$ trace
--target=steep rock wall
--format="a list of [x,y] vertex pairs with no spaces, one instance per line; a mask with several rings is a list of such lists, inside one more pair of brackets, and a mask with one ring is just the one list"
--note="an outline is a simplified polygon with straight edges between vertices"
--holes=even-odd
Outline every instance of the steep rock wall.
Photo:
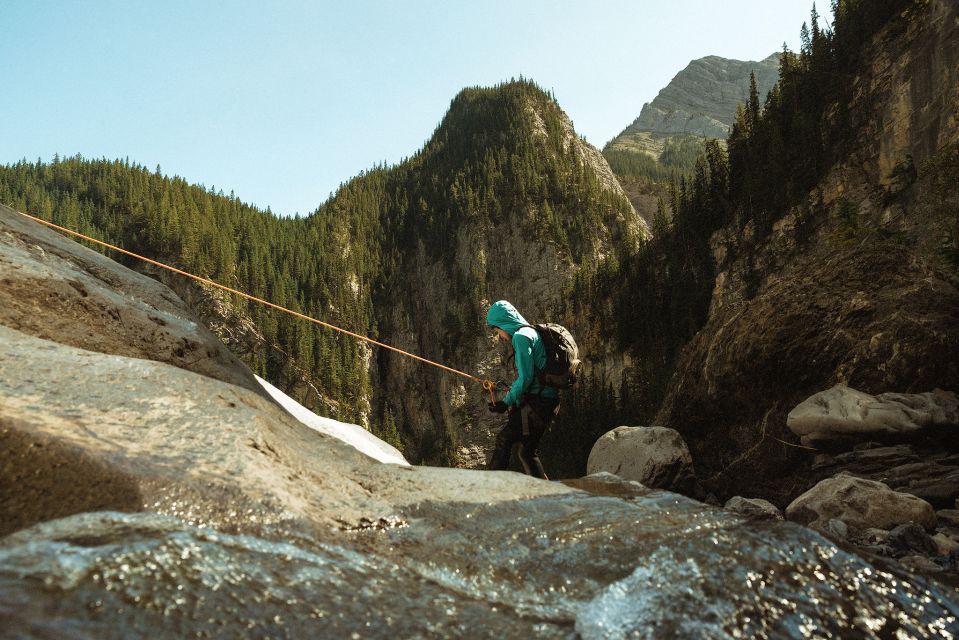
[[[786,412],[810,394],[842,381],[870,393],[959,388],[959,274],[940,253],[943,235],[956,225],[956,209],[942,206],[941,183],[949,180],[949,160],[959,145],[959,9],[953,2],[932,0],[902,30],[880,32],[865,57],[873,63],[856,81],[852,119],[853,153],[833,167],[803,205],[783,212],[768,237],[759,238],[752,224],[733,223],[711,239],[718,270],[708,323],[685,349],[656,422],[675,427],[686,435],[697,459],[720,492],[763,491],[774,498],[787,494],[786,482],[805,483],[802,474],[791,476],[785,470],[807,465],[812,453],[795,447],[785,424]],[[916,174],[911,171],[907,154],[912,156]]]
[[[463,221],[441,256],[432,253],[421,243],[405,254],[400,268],[404,276],[384,304],[389,313],[382,323],[392,344],[502,383],[497,392],[500,398],[514,377],[506,351],[485,327],[485,315],[490,303],[503,298],[512,301],[530,322],[563,321],[575,332],[587,333],[577,318],[561,316],[566,308],[561,296],[581,266],[537,225],[537,207],[531,204],[523,210],[510,211],[505,220],[491,225],[481,218]],[[437,463],[448,457],[464,467],[483,467],[494,436],[503,421],[485,410],[488,397],[477,383],[389,353],[380,353],[376,388],[383,389],[393,414],[399,417],[415,452],[405,451],[409,458]],[[635,243],[650,233],[646,224],[631,208],[626,217],[611,213],[599,226],[585,230],[591,249],[584,261],[594,262],[612,252],[618,243]],[[604,189],[626,198],[601,154],[577,136],[569,119],[563,114],[562,143],[588,171],[594,172]],[[527,127],[543,140],[549,135],[534,104],[525,109]]]

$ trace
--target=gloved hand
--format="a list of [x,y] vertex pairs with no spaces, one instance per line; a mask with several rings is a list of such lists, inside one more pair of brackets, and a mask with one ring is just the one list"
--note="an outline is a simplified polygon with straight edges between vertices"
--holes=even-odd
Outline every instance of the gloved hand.
[[508,406],[501,400],[494,403],[488,403],[488,408],[490,412],[503,414],[508,410]]

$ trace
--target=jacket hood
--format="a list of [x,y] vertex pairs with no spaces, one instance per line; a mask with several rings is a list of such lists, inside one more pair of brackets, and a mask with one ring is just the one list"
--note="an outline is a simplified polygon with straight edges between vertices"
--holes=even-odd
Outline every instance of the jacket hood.
[[500,300],[492,304],[488,312],[486,321],[488,326],[495,327],[502,329],[511,336],[519,329],[529,324],[510,302],[504,300]]

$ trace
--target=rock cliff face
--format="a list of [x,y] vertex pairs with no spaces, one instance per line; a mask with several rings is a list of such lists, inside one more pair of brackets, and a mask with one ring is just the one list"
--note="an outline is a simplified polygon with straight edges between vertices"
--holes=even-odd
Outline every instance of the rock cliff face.
[[779,53],[758,61],[742,61],[710,56],[693,61],[670,81],[650,103],[644,104],[638,118],[607,145],[608,149],[645,152],[658,159],[668,138],[679,136],[690,136],[725,139],[735,118],[737,105],[745,103],[749,98],[750,72],[755,74],[758,92],[762,99],[778,80]]
[[[462,220],[441,252],[431,251],[422,241],[404,250],[397,270],[404,275],[380,304],[382,335],[396,346],[509,385],[514,377],[510,361],[484,324],[488,305],[499,299],[511,300],[530,322],[561,321],[582,334],[576,318],[563,318],[561,295],[581,266],[613,252],[618,244],[633,245],[650,234],[646,223],[630,208],[625,216],[610,212],[598,224],[581,229],[590,250],[578,260],[554,240],[538,221],[539,205],[530,201],[492,224],[480,217]],[[384,396],[393,399],[391,410],[411,437],[415,459],[438,462],[447,454],[464,467],[482,467],[502,418],[486,412],[488,398],[477,384],[387,352],[377,353],[379,377],[372,386],[385,390]],[[605,190],[626,202],[625,196],[601,153],[577,136],[568,117],[561,113],[560,140],[550,140],[540,103],[529,102],[525,104],[523,128],[508,135],[531,135],[545,148],[561,148]],[[444,451],[454,440],[457,444],[455,451]],[[502,385],[497,392],[502,396],[506,387]]]
[[[932,0],[898,33],[880,32],[863,58],[873,63],[855,82],[856,99],[852,109],[853,153],[832,167],[804,205],[781,213],[769,237],[758,237],[752,224],[733,223],[711,239],[718,270],[708,323],[685,349],[656,422],[679,429],[690,443],[697,465],[709,465],[713,481],[733,492],[765,479],[782,478],[789,465],[808,465],[809,453],[781,442],[795,443],[786,428],[786,414],[808,396],[842,382],[870,394],[959,389],[959,272],[943,252],[951,249],[945,239],[957,223],[954,205],[959,131],[959,9],[954,2]],[[783,482],[770,482],[767,491],[782,498]]]

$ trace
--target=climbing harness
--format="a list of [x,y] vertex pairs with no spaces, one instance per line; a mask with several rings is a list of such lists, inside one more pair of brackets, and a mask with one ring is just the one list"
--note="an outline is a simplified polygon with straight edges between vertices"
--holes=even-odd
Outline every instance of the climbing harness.
[[483,379],[403,350],[295,311],[211,280],[151,259],[31,215],[17,211],[20,215],[54,229],[69,234],[189,278],[204,284],[221,289],[227,292],[303,319],[349,336],[353,338],[397,353],[480,383],[485,391],[490,393],[491,402],[495,402],[495,383],[487,379]]
[[483,388],[490,394],[490,402],[495,404],[496,400],[495,395],[495,383],[490,380],[483,380],[482,383]]

